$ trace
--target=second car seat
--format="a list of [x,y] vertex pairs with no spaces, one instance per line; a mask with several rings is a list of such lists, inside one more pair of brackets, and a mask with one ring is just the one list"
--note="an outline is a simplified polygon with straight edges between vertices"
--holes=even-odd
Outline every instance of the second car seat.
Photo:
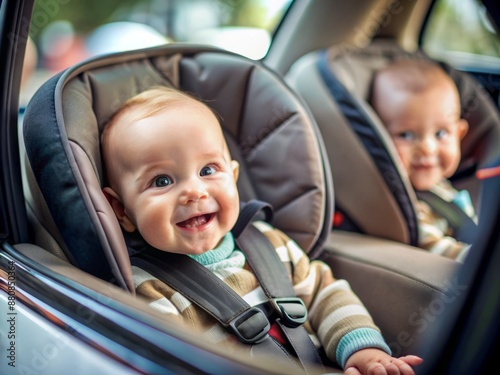
[[[379,40],[361,49],[347,49],[343,46],[334,46],[328,49],[311,53],[298,60],[292,67],[287,75],[287,80],[303,97],[310,107],[316,119],[324,139],[332,168],[332,173],[335,186],[335,200],[337,219],[334,223],[335,228],[355,231],[414,245],[418,245],[418,233],[415,210],[416,196],[405,174],[399,166],[397,154],[385,128],[369,103],[372,78],[376,71],[395,59],[430,59],[423,51],[406,52],[393,40]],[[469,190],[477,206],[479,199],[479,180],[475,178],[475,171],[490,162],[499,153],[500,137],[500,115],[491,99],[483,88],[469,75],[442,63],[444,68],[454,80],[459,90],[463,117],[468,120],[470,128],[462,143],[462,157],[459,168],[451,180],[457,188]]]

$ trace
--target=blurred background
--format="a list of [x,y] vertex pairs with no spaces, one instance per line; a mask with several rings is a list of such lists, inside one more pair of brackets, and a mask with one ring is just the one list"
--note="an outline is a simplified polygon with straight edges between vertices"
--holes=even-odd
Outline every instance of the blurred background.
[[272,34],[289,5],[290,0],[96,0],[79,1],[62,0],[36,0],[30,30],[27,60],[25,68],[26,72],[21,95],[21,105],[28,100],[41,83],[54,74],[82,60],[105,53],[156,46],[174,41],[181,42],[209,44],[233,51],[257,60],[265,56],[270,43]]
[[[267,53],[274,32],[292,0],[89,0],[82,2],[67,0],[38,0],[35,6],[30,27],[30,38],[21,99],[21,105],[26,102],[39,85],[49,77],[75,63],[100,54],[159,45],[172,42],[202,43],[221,47],[256,60],[262,59]],[[429,55],[438,59],[453,59],[457,54],[463,57],[481,55],[484,62],[497,63],[500,56],[500,44],[478,0],[438,0],[429,19],[422,39],[424,48]]]

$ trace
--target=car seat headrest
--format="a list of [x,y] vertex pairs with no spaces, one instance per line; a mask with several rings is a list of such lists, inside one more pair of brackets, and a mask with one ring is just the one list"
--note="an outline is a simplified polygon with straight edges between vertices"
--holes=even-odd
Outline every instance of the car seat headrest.
[[179,88],[202,100],[220,115],[222,126],[233,158],[240,162],[240,176],[238,186],[241,200],[259,199],[270,203],[274,209],[274,225],[295,239],[302,248],[312,256],[318,253],[328,233],[333,204],[331,179],[323,145],[313,119],[297,97],[279,77],[259,63],[225,51],[189,45],[168,45],[161,47],[103,56],[79,64],[54,77],[42,86],[34,96],[27,107],[24,123],[24,138],[26,149],[32,171],[62,238],[68,259],[80,268],[105,280],[115,279],[117,283],[132,291],[130,263],[122,233],[111,209],[101,190],[106,183],[101,160],[99,139],[102,128],[114,112],[129,98],[151,87],[161,85]]

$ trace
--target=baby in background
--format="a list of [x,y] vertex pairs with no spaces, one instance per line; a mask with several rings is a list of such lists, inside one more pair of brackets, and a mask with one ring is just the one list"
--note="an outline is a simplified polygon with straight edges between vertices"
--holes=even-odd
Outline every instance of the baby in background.
[[[461,117],[460,100],[458,90],[452,79],[438,64],[424,60],[398,60],[377,72],[374,79],[372,89],[371,104],[386,127],[393,141],[399,157],[413,187],[418,191],[431,191],[447,201],[455,203],[468,215],[475,220],[474,207],[467,191],[457,191],[448,180],[456,171],[461,158],[461,141],[468,131],[468,122]],[[417,206],[417,212],[419,224],[419,246],[433,253],[439,254],[459,261],[463,261],[471,244],[462,243],[453,238],[453,231],[448,222],[423,201],[419,200]]]

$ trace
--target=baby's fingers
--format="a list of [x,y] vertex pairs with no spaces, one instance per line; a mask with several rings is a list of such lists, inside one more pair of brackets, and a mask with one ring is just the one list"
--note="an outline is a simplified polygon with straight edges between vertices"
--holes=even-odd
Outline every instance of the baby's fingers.
[[[396,373],[398,374],[405,375],[415,375],[415,372],[412,367],[418,365],[424,361],[419,357],[410,355],[410,356],[401,357],[397,359],[393,359],[391,365],[395,365],[398,369]],[[388,374],[392,374],[392,372],[388,370]]]
[[412,366],[416,366],[421,364],[423,361],[423,359],[417,356],[413,355],[406,355],[408,356],[404,356],[397,358],[400,360]]
[[354,367],[350,367],[346,369],[345,368],[344,375],[361,375],[361,373]]

